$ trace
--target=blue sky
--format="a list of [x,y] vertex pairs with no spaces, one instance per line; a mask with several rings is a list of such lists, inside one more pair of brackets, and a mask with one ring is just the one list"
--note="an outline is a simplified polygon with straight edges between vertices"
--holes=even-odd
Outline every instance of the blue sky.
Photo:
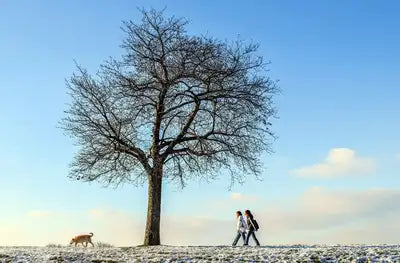
[[[262,182],[252,178],[228,191],[229,180],[222,174],[220,179],[210,184],[194,181],[182,190],[166,184],[163,195],[163,212],[165,228],[171,229],[182,219],[188,232],[200,234],[188,243],[230,243],[233,237],[226,225],[234,227],[233,211],[250,208],[264,220],[261,234],[264,243],[321,243],[322,239],[332,243],[391,242],[400,232],[399,227],[389,225],[393,218],[400,218],[400,212],[387,205],[400,195],[400,118],[400,19],[398,12],[400,5],[397,1],[243,1],[0,1],[0,153],[0,245],[21,244],[43,245],[51,242],[64,243],[77,232],[94,232],[99,240],[120,245],[138,244],[142,240],[146,202],[146,188],[126,185],[117,189],[105,188],[95,183],[83,184],[67,179],[68,166],[77,148],[57,127],[69,100],[64,82],[75,70],[74,59],[92,72],[96,71],[99,64],[110,56],[119,57],[123,51],[119,48],[124,35],[120,28],[122,20],[140,21],[139,7],[160,9],[167,7],[165,14],[188,18],[190,22],[187,29],[190,34],[208,34],[224,40],[245,39],[260,43],[259,54],[271,62],[269,76],[279,80],[282,93],[275,98],[279,118],[275,120],[273,129],[278,137],[273,146],[275,153],[263,156],[266,171]],[[341,197],[343,204],[334,211],[349,221],[335,220],[320,228],[286,222],[278,229],[273,223],[289,216],[319,220],[312,225],[329,221],[332,215],[325,207],[333,207]],[[212,241],[202,240],[202,227],[221,221],[221,230]],[[188,236],[183,231],[179,238],[165,232],[164,243],[187,244]],[[109,225],[107,218],[126,223],[126,228],[115,229],[116,224]],[[371,206],[357,202],[361,198],[381,205]],[[125,233],[123,240],[117,238],[115,233]],[[316,204],[315,199],[328,200],[322,204]],[[15,239],[1,239],[12,234]],[[368,228],[372,233],[359,234]]]

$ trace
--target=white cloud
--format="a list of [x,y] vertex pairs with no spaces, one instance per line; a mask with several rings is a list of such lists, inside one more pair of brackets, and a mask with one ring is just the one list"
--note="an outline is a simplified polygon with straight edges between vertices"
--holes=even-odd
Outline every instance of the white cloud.
[[231,195],[231,199],[234,200],[239,200],[243,199],[243,195],[240,193],[232,193]]
[[[299,196],[295,196],[289,199],[281,199],[267,202],[260,199],[250,207],[261,227],[257,234],[260,241],[266,244],[291,244],[302,243],[315,244],[388,243],[395,243],[400,233],[400,227],[395,219],[400,219],[400,208],[397,203],[400,198],[400,189],[390,189],[382,188],[359,190],[330,190],[320,187],[310,187]],[[163,243],[173,245],[226,245],[230,243],[234,236],[235,217],[232,208],[237,203],[237,199],[231,197],[230,201],[224,199],[225,207],[220,206],[216,200],[217,210],[222,210],[233,217],[227,219],[214,217],[212,212],[206,217],[185,216],[181,217],[166,216],[162,222],[163,236]],[[207,209],[214,211],[208,202]],[[241,199],[242,195],[232,195],[237,198]],[[348,236],[351,232],[356,236]]]
[[[311,187],[299,195],[288,198],[282,198],[271,201],[265,201],[260,198],[249,206],[262,228],[256,233],[260,241],[265,244],[290,244],[301,243],[316,244],[326,243],[330,244],[369,243],[396,243],[400,234],[400,206],[396,203],[400,198],[400,189],[392,189],[382,188],[358,190],[330,190],[320,187]],[[36,210],[41,212],[26,212],[12,220],[12,214],[0,219],[0,245],[45,245],[50,243],[67,244],[75,234],[94,232],[93,240],[109,243],[118,246],[129,246],[138,245],[143,242],[145,222],[145,214],[132,213],[107,207],[101,207],[83,211],[67,212]],[[198,206],[199,215],[171,214],[163,214],[161,221],[162,243],[168,245],[230,245],[235,234],[235,221],[234,208],[239,200],[230,197],[223,199],[224,206],[219,205],[218,200],[214,200],[217,206],[215,211],[209,202],[205,208]],[[240,196],[239,201],[247,195],[241,194],[234,197]],[[220,218],[220,214],[227,215]]]
[[312,165],[299,168],[291,171],[291,173],[301,177],[320,178],[333,178],[342,176],[353,175],[362,175],[367,174],[373,172],[376,168],[376,164],[374,160],[370,158],[361,157],[357,156],[355,151],[347,148],[335,148],[330,150],[327,157],[323,162]]
[[253,195],[244,194],[240,193],[233,193],[230,195],[230,199],[232,200],[239,201],[254,201],[258,200],[257,196]]
[[[300,243],[318,244],[383,243],[392,243],[400,233],[400,228],[393,218],[400,218],[400,208],[395,201],[400,199],[400,189],[368,189],[359,191],[349,190],[336,190],[332,191],[319,187],[311,187],[300,195],[285,200],[276,200],[272,202],[265,202],[260,206],[254,209],[254,214],[262,228],[258,231],[259,239],[268,244],[296,244]],[[357,232],[357,236],[347,236],[351,231]],[[379,233],[379,229],[386,233],[384,237]]]

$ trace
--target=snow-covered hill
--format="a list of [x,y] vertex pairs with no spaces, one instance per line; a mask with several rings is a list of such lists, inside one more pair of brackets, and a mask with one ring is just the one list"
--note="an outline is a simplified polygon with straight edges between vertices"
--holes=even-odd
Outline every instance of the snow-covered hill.
[[141,262],[400,262],[400,245],[362,246],[274,246],[252,247],[234,247],[220,246],[208,247],[194,246],[184,247],[168,246],[146,247],[118,248],[103,248],[63,247],[59,248],[41,247],[0,247],[0,262],[88,262],[92,263]]

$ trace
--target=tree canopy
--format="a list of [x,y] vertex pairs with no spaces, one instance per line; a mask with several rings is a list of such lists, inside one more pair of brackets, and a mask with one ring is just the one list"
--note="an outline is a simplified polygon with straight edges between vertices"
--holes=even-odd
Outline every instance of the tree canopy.
[[124,22],[123,29],[125,36],[122,46],[125,52],[121,59],[110,59],[101,65],[99,71],[94,76],[81,66],[67,82],[72,101],[62,122],[63,127],[77,142],[80,148],[72,164],[71,177],[83,181],[98,181],[108,184],[118,184],[125,182],[136,184],[158,177],[176,182],[182,186],[192,177],[213,178],[222,170],[227,170],[232,183],[243,179],[243,175],[252,174],[259,177],[261,170],[260,153],[270,150],[270,141],[273,136],[270,119],[275,116],[272,97],[277,91],[276,83],[267,76],[266,64],[257,53],[258,44],[239,41],[229,43],[204,35],[196,36],[185,32],[186,20],[173,17],[166,18],[161,11],[143,11],[142,23]]

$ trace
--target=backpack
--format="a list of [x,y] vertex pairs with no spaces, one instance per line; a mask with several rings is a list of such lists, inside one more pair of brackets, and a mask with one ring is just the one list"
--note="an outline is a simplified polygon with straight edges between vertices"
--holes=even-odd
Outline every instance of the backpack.
[[259,230],[259,226],[256,220],[254,219],[250,220],[252,221],[252,224],[255,229],[255,231]]

